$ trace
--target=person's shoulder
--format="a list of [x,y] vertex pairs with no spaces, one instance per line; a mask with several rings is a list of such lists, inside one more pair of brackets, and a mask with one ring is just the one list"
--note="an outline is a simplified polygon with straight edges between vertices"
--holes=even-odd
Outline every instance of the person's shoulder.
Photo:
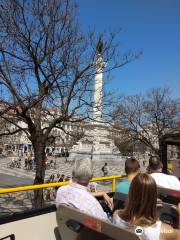
[[130,184],[131,183],[127,180],[125,180],[120,182],[119,182],[116,187],[116,192],[128,193],[129,188]]
[[70,184],[63,186],[61,186],[59,187],[57,193],[62,192],[69,191],[70,187]]
[[149,174],[152,176],[157,176],[166,175],[164,173],[160,172],[154,172]]
[[125,185],[130,185],[130,181],[127,179],[123,179],[116,185],[122,185],[120,186]]
[[158,178],[163,178],[169,180],[167,179],[171,179],[171,181],[178,182],[180,183],[179,179],[175,176],[174,175],[170,175],[163,173],[156,173],[158,174],[154,176],[158,176]]
[[157,172],[149,174],[154,178],[159,178],[157,179],[161,178],[165,178],[168,176],[165,174],[160,172]]
[[180,182],[179,180],[176,176],[172,175],[167,175],[170,177],[172,177],[170,178],[176,181]]

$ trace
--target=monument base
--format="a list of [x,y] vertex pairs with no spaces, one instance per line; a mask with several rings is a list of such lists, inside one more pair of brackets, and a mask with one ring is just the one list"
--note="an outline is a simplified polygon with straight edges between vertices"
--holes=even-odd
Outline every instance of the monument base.
[[68,159],[69,161],[73,161],[79,158],[87,157],[91,158],[93,162],[104,162],[102,163],[109,162],[118,162],[122,161],[122,159],[120,155],[121,154],[114,154],[106,153],[108,154],[102,153],[96,153],[98,154],[93,153],[93,154],[86,152],[82,152],[78,151],[80,152],[70,152],[70,154]]
[[88,136],[86,136],[79,140],[76,145],[73,146],[69,153],[69,161],[73,161],[79,158],[80,157],[89,157],[95,162],[118,162],[122,161],[122,159],[120,153],[118,149],[114,144],[113,140],[110,139],[109,135],[108,126],[104,124],[100,124],[96,125],[92,124],[89,126],[89,130],[87,127],[87,132]]

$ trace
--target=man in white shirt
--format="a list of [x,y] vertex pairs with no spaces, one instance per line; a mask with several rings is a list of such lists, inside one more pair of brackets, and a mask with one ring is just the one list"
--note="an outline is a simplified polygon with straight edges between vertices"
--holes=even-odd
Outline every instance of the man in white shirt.
[[92,162],[90,159],[78,159],[80,160],[76,160],[74,166],[72,174],[73,178],[72,181],[73,182],[68,185],[60,187],[57,192],[56,201],[56,207],[57,207],[61,204],[65,204],[71,206],[80,210],[81,211],[94,216],[101,219],[106,220],[108,219],[106,214],[103,210],[100,204],[96,199],[90,192],[87,187],[90,179],[91,179],[93,175],[93,171]]
[[157,185],[157,186],[170,189],[176,190],[180,191],[180,182],[178,178],[174,176],[170,175],[169,175],[162,173],[162,164],[159,157],[157,156],[151,156],[149,160],[149,163],[148,170],[151,175],[154,179]]

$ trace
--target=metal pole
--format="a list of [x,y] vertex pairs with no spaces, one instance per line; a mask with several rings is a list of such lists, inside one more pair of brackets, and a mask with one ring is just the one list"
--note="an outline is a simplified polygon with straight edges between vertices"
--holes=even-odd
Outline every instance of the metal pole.
[[115,192],[116,180],[115,178],[112,178],[112,192]]

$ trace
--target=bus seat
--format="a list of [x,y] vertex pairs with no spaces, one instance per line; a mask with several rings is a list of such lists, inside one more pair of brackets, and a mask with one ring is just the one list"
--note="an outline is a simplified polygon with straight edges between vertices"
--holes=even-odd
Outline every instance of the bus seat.
[[179,202],[180,204],[180,191],[166,188],[158,187],[158,195],[160,199],[164,202],[166,202],[172,204],[178,205]]
[[11,234],[5,237],[1,238],[0,239],[1,240],[15,240],[15,235],[13,234]]
[[135,233],[131,232],[109,222],[104,221],[87,214],[83,213],[78,210],[68,206],[64,205],[60,205],[57,210],[56,215],[59,230],[62,240],[91,240],[89,239],[96,240],[140,240],[140,239]]
[[54,230],[55,239],[58,240],[62,240],[61,237],[58,227],[55,227]]

